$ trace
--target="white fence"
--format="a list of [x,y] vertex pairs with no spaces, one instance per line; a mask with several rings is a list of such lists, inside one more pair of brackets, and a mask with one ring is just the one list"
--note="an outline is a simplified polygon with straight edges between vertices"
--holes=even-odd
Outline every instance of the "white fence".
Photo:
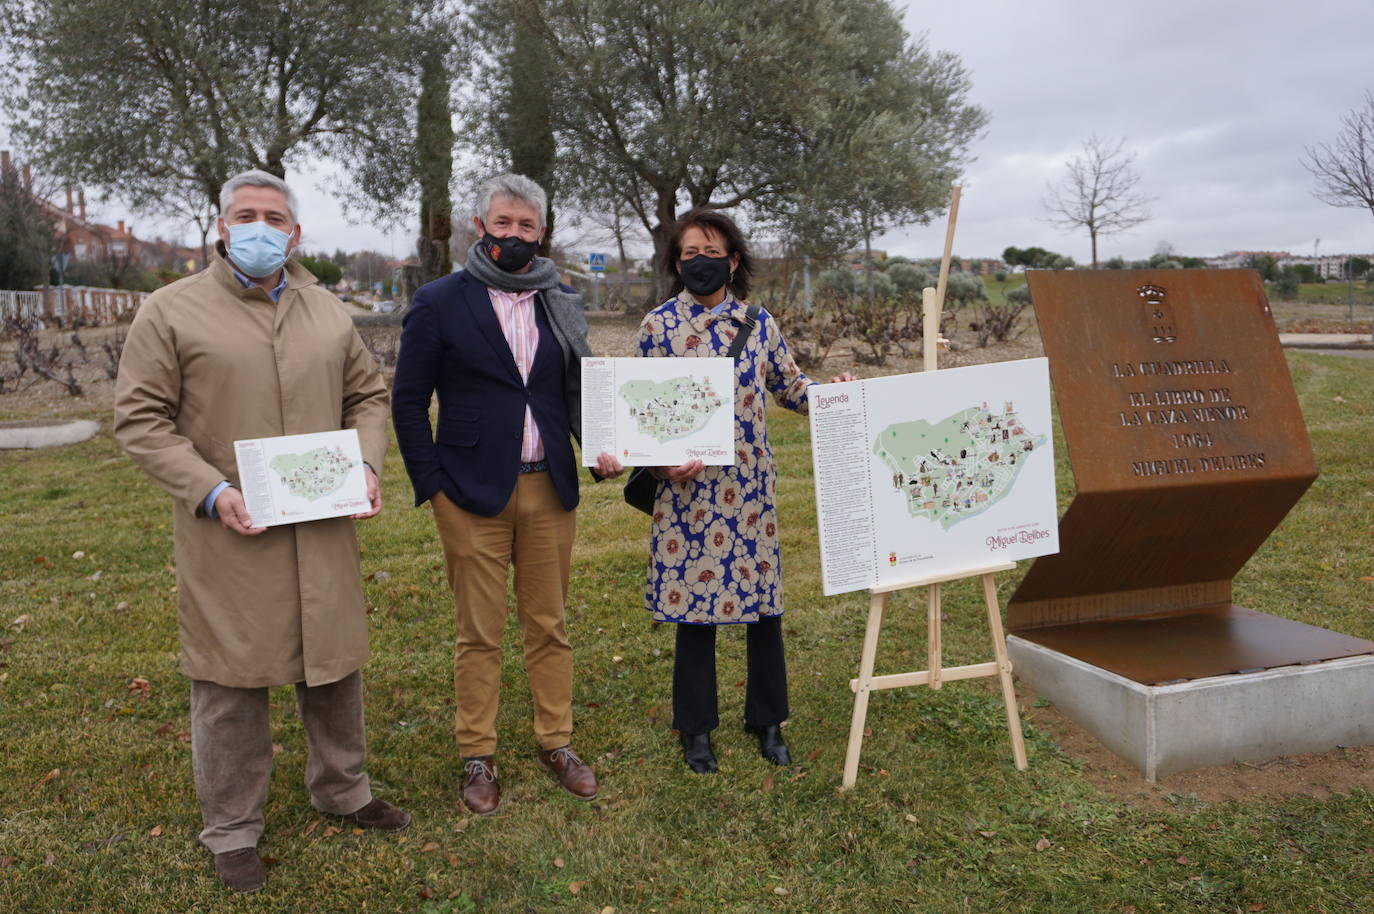
[[0,322],[16,319],[39,320],[43,325],[59,327],[109,325],[131,316],[149,293],[135,291],[76,286],[46,287],[33,291],[14,291],[0,290]]

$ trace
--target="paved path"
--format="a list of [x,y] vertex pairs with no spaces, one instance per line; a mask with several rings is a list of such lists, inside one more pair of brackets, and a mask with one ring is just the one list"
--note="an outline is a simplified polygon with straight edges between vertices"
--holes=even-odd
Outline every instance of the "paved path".
[[74,444],[89,439],[100,429],[99,424],[91,420],[55,421],[36,420],[32,421],[0,423],[0,449],[26,449]]
[[1285,348],[1334,350],[1366,347],[1374,349],[1374,342],[1369,334],[1337,333],[1279,333],[1280,342]]

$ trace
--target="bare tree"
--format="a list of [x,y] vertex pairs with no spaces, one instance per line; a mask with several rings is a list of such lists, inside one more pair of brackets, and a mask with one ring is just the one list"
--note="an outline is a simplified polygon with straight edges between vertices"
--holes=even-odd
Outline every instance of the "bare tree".
[[1343,117],[1341,129],[1333,143],[1306,147],[1303,164],[1316,180],[1314,196],[1328,204],[1340,207],[1367,208],[1374,215],[1374,94],[1367,90],[1364,96],[1364,106],[1350,111]]
[[1068,230],[1086,228],[1091,238],[1092,269],[1098,269],[1098,237],[1127,231],[1151,218],[1148,208],[1149,198],[1139,193],[1140,174],[1132,167],[1137,154],[1124,152],[1125,138],[1112,144],[1093,135],[1083,145],[1083,155],[1075,156],[1067,165],[1067,173],[1059,183],[1047,185],[1048,194],[1042,203],[1049,212],[1049,221],[1057,227]]

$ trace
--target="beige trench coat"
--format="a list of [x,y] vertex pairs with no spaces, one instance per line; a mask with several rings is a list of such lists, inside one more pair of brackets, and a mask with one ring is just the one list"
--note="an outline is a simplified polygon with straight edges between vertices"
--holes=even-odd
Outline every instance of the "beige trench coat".
[[368,656],[367,624],[353,519],[341,518],[272,527],[257,536],[241,537],[204,514],[203,500],[222,479],[237,484],[234,440],[356,428],[364,461],[380,472],[386,449],[387,391],[376,364],[337,299],[295,262],[288,265],[288,283],[277,304],[259,287],[243,288],[220,256],[206,270],[156,291],[138,310],[125,342],[116,385],[115,436],[139,467],[172,496],[182,670],[189,677],[235,687],[330,683],[362,667]]

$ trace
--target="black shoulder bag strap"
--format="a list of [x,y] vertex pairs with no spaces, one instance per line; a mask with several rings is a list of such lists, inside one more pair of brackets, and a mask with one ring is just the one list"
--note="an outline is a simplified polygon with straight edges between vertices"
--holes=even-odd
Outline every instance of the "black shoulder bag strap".
[[[624,486],[624,499],[626,503],[646,514],[652,515],[659,479],[651,474],[648,467],[638,467],[631,473]],[[750,303],[740,327],[726,355],[733,361],[738,360],[749,337],[757,325],[757,318],[761,309],[759,305]]]
[[737,333],[727,354],[732,360],[737,360],[754,328],[757,324],[757,317],[761,309],[758,304],[749,304],[741,328]]

